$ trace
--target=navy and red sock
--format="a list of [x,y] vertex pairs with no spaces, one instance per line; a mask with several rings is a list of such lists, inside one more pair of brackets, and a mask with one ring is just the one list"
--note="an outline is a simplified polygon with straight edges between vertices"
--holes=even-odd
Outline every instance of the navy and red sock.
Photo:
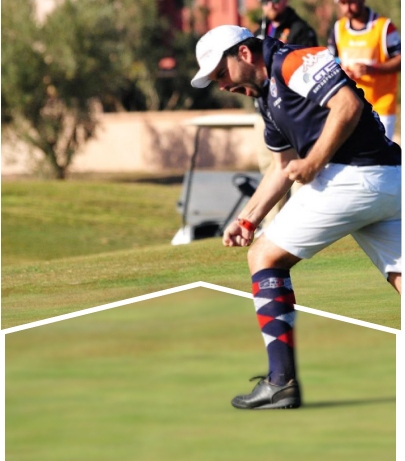
[[252,275],[252,288],[256,312],[263,338],[265,342],[269,361],[269,379],[271,383],[278,385],[284,385],[291,379],[296,377],[294,350],[294,332],[295,308],[294,310],[295,297],[291,282],[289,270],[270,268],[261,270]]

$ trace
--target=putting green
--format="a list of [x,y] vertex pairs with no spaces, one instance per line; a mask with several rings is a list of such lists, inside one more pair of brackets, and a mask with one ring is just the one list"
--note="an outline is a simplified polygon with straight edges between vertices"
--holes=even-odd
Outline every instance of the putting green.
[[298,350],[299,375],[303,388],[305,406],[297,410],[252,412],[235,410],[228,402],[236,393],[250,391],[249,377],[266,372],[266,355],[251,300],[202,288],[192,290],[81,317],[6,335],[6,453],[8,461],[175,461],[243,461],[267,458],[282,461],[395,460],[395,335],[348,324],[302,312],[298,313],[296,335]]

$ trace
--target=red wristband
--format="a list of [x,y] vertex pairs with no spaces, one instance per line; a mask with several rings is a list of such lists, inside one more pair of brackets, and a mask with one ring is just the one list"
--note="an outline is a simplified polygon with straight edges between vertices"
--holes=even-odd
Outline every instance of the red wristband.
[[238,218],[237,220],[239,225],[244,228],[251,232],[253,232],[256,230],[256,226],[251,222],[247,220]]

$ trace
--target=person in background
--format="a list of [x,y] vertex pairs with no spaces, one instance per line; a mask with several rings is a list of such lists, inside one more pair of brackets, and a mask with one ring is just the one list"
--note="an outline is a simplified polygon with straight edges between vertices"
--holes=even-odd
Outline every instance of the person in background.
[[389,18],[380,15],[365,5],[365,0],[334,0],[338,5],[342,17],[335,23],[330,35],[328,42],[329,51],[337,58],[339,63],[349,77],[353,79],[359,88],[363,89],[366,99],[373,105],[373,109],[377,112],[385,128],[386,135],[389,139],[393,138],[396,120],[396,111],[398,88],[398,75],[401,65],[401,44],[400,35],[396,28]]
[[[259,0],[261,4],[263,15],[261,25],[253,34],[257,37],[263,39],[267,36],[277,39],[284,43],[300,45],[311,47],[318,46],[318,40],[315,30],[297,14],[295,10],[288,5],[288,0],[275,0],[271,1],[265,0]],[[255,125],[255,130],[257,134],[257,138],[260,142],[257,152],[257,157],[259,169],[262,174],[272,165],[272,153],[264,143],[262,134],[264,129],[264,123],[262,117],[258,115]],[[270,212],[263,222],[261,226],[266,227],[286,202],[287,197],[283,197],[280,201]],[[298,186],[294,186],[290,193],[295,192]]]
[[313,28],[296,13],[294,9],[288,6],[288,0],[259,0],[262,6],[263,16],[261,27],[253,35],[263,39],[267,36],[278,39],[284,43],[302,45],[310,47],[314,46],[318,46],[317,36]]

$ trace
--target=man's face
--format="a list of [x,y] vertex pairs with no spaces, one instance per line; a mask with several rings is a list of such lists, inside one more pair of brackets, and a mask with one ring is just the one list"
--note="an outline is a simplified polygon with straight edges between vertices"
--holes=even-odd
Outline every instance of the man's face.
[[246,59],[246,55],[242,52],[237,56],[230,56],[222,58],[216,69],[210,74],[210,79],[217,82],[220,89],[234,93],[243,94],[243,95],[256,98],[262,95],[263,85],[266,76],[250,62]]
[[272,21],[276,19],[279,15],[283,13],[287,6],[288,0],[275,0],[277,1],[272,1],[262,2],[262,9],[263,13],[268,19]]
[[338,4],[342,15],[350,19],[355,19],[360,18],[363,12],[365,0],[339,0]]

